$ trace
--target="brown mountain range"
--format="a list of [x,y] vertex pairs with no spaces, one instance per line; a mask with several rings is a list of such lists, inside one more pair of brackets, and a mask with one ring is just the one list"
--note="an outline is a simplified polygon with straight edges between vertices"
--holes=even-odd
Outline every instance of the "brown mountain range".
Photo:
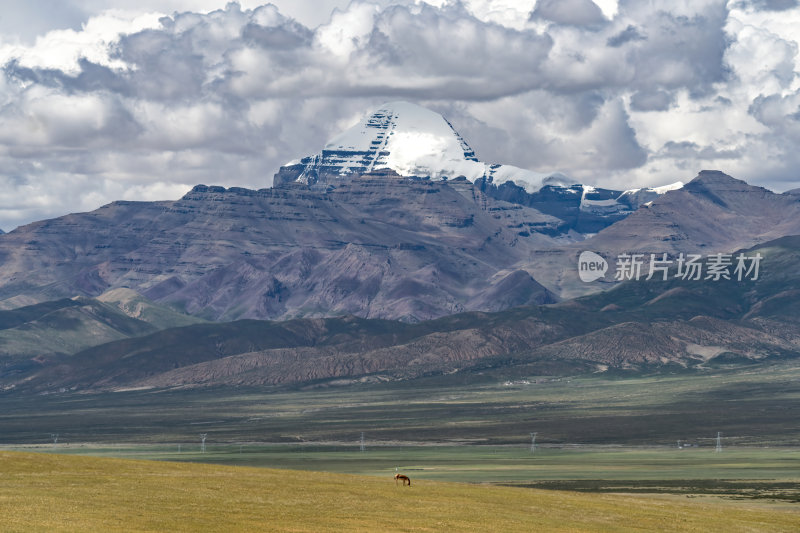
[[0,305],[6,308],[79,295],[92,297],[123,286],[189,314],[213,320],[248,318],[288,319],[297,316],[326,316],[344,314],[416,321],[473,309],[496,310],[512,306],[556,301],[556,297],[527,272],[513,267],[537,248],[554,245],[554,239],[535,230],[557,225],[558,220],[533,209],[488,198],[467,181],[440,182],[404,179],[387,173],[364,176],[327,191],[313,191],[299,186],[254,190],[198,186],[177,202],[115,202],[90,213],[76,214],[31,224],[0,237]]
[[629,281],[605,292],[558,304],[521,307],[495,313],[466,313],[415,324],[348,317],[270,322],[249,320],[182,327],[97,346],[2,380],[4,386],[41,392],[57,390],[118,390],[132,388],[287,385],[328,385],[364,381],[402,380],[452,373],[486,373],[506,379],[580,372],[682,371],[724,365],[742,365],[796,358],[800,349],[800,237],[789,237],[763,244],[747,253],[763,254],[763,274],[756,280],[707,280]]

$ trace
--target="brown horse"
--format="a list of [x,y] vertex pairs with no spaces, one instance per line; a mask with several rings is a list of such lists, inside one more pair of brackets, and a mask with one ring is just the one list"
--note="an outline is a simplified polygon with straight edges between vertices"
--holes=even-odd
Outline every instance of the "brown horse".
[[395,474],[394,478],[396,482],[396,485],[398,480],[402,480],[403,484],[404,487],[407,483],[410,488],[411,484],[411,481],[409,477],[405,475],[401,474]]

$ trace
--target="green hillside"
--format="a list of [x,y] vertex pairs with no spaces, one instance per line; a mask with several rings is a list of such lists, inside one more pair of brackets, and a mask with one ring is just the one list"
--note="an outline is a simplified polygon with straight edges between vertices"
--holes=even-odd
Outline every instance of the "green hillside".
[[69,355],[94,346],[122,339],[147,335],[159,330],[200,323],[200,319],[179,313],[168,308],[154,304],[130,290],[121,289],[102,295],[96,299],[80,297],[59,300],[22,307],[17,309],[0,311],[0,370],[9,364],[21,368],[34,364],[30,359],[37,358],[41,363],[43,358],[62,355]]

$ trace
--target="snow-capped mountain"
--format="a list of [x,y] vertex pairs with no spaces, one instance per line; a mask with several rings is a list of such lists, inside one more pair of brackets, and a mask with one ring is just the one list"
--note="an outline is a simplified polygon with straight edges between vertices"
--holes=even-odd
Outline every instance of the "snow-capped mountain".
[[433,179],[452,179],[462,175],[472,182],[482,178],[497,185],[511,180],[531,192],[538,190],[547,175],[509,165],[489,164],[479,161],[473,150],[445,118],[433,111],[415,104],[400,101],[385,104],[367,115],[357,124],[330,141],[320,153],[287,163],[275,176],[275,185],[294,181],[321,188],[356,174],[362,174],[382,169],[391,169],[401,176],[429,177]]
[[682,188],[682,182],[656,188],[631,189],[623,191],[599,188],[581,184],[560,172],[545,174],[508,165],[481,162],[467,142],[444,117],[433,111],[415,104],[400,101],[385,104],[367,115],[357,124],[330,141],[319,153],[287,163],[275,176],[273,184],[278,187],[293,183],[320,190],[349,181],[354,176],[389,170],[401,177],[418,177],[436,180],[449,180],[463,176],[494,198],[535,208],[564,221],[563,233],[574,230],[582,234],[591,234],[627,216],[643,204],[650,202],[665,192]]

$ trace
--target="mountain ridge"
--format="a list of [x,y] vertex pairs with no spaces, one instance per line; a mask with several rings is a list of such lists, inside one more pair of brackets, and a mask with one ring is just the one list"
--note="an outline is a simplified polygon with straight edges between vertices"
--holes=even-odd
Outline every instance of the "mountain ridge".
[[683,186],[682,182],[655,188],[649,187],[620,191],[583,185],[558,172],[548,174],[522,169],[514,166],[480,161],[471,147],[446,118],[426,108],[412,103],[399,101],[385,104],[363,117],[360,122],[328,142],[319,153],[290,162],[280,168],[273,178],[273,186],[300,185],[319,190],[329,190],[354,177],[376,171],[389,171],[406,178],[422,177],[435,180],[464,179],[477,185],[485,193],[496,199],[536,208],[562,220],[560,232],[594,233],[624,218],[643,204],[669,191]]
[[[775,193],[762,187],[753,186],[719,171],[704,170],[683,187],[661,195],[628,216],[601,230],[589,240],[566,244],[558,250],[547,250],[538,254],[529,268],[538,267],[538,280],[565,300],[608,288],[614,285],[614,260],[622,254],[642,254],[645,258],[645,272],[651,253],[661,258],[664,253],[673,260],[681,254],[705,254],[730,253],[789,235],[800,235],[800,196]],[[604,257],[611,265],[606,275],[594,283],[584,283],[576,276],[561,276],[565,265],[576,265],[578,255],[587,249]]]
[[[557,226],[559,221],[535,210],[487,198],[469,183],[403,179],[377,174],[354,179],[327,193],[296,187],[255,190],[197,186],[178,201],[149,203],[114,202],[95,211],[31,224],[1,237],[0,246],[0,305],[11,307],[79,294],[91,297],[118,287],[130,287],[155,302],[168,304],[205,319],[270,318],[348,313],[419,320],[456,312],[478,305],[491,308],[492,295],[515,303],[555,301],[556,297],[528,274],[515,272],[512,265],[523,258],[529,249],[553,241],[546,231]],[[497,294],[504,277],[514,275],[529,288]],[[529,294],[527,301],[513,295]]]
[[[800,234],[800,196],[774,193],[719,173],[703,172],[686,187],[668,191],[587,239],[571,230],[572,224],[591,224],[598,219],[542,212],[541,198],[508,183],[499,187],[480,181],[403,178],[389,170],[351,177],[329,190],[314,190],[301,184],[257,190],[199,185],[175,202],[114,202],[97,210],[30,224],[0,237],[0,307],[8,309],[78,295],[92,297],[125,286],[153,301],[208,320],[228,321],[243,318],[276,319],[343,314],[419,321],[469,310],[494,311],[518,305],[554,302],[609,288],[615,283],[613,265],[602,280],[584,284],[577,275],[577,256],[590,249],[610,260],[622,253],[726,253],[785,235]],[[540,209],[495,198],[500,190],[522,194]]]
[[147,388],[231,386],[300,386],[369,381],[404,380],[450,373],[494,373],[508,377],[596,372],[701,371],[709,366],[746,365],[796,358],[800,350],[800,304],[794,296],[800,291],[800,236],[782,238],[746,251],[764,255],[763,277],[747,281],[629,281],[607,292],[547,306],[519,307],[494,313],[471,312],[414,324],[352,317],[301,319],[278,323],[251,320],[177,328],[91,348],[27,377],[19,390],[117,390]]

